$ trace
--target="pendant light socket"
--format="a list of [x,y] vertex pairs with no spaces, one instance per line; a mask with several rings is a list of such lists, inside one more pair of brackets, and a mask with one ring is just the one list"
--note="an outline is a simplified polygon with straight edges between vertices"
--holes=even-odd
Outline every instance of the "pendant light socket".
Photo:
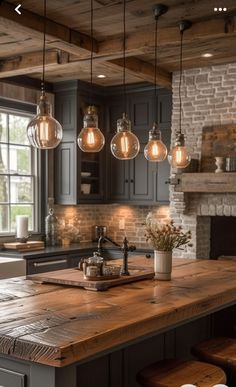
[[157,4],[153,6],[153,11],[155,18],[157,18],[162,15],[166,13],[168,11],[168,7],[166,5],[162,4]]
[[179,23],[179,28],[181,33],[188,29],[192,26],[192,22],[188,20],[181,20]]

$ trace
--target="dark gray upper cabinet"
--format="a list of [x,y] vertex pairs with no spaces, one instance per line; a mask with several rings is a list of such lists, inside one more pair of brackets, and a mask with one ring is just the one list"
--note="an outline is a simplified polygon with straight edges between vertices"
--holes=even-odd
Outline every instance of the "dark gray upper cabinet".
[[[157,202],[168,202],[169,198],[169,188],[166,182],[168,180],[170,168],[167,160],[160,163],[156,163],[148,162],[144,156],[144,148],[148,140],[148,132],[151,128],[154,122],[155,100],[153,91],[142,91],[128,94],[127,99],[127,112],[132,123],[132,131],[138,136],[140,143],[140,152],[133,160],[121,161],[114,158],[110,151],[110,146],[107,144],[107,163],[108,167],[107,186],[107,197],[108,201],[125,202],[130,202],[138,204],[153,204]],[[163,141],[169,149],[170,144],[171,124],[171,92],[162,89],[158,90],[157,105],[157,119],[162,135]],[[122,96],[114,96],[109,98],[106,111],[107,117],[107,130],[110,143],[112,137],[111,132],[115,133],[117,119],[121,117],[123,109]]]
[[95,94],[91,99],[86,85],[82,85],[76,81],[71,81],[67,82],[62,82],[55,85],[55,107],[56,117],[63,127],[63,139],[55,151],[55,199],[57,204],[95,203],[104,200],[104,177],[102,172],[104,169],[105,150],[98,153],[85,153],[80,150],[77,144],[77,137],[83,125],[83,115],[86,108],[91,103],[97,107],[98,111],[100,129],[102,130],[103,124],[103,98]]
[[[169,149],[171,128],[171,92],[159,88],[156,101],[152,90],[146,86],[137,91],[137,87],[130,88],[127,94],[125,109],[132,123],[132,130],[140,140],[140,151],[136,158],[125,161],[117,160],[110,152],[110,142],[116,131],[117,119],[121,118],[124,108],[124,102],[123,95],[120,90],[113,92],[109,89],[100,89],[94,88],[92,98],[89,92],[88,85],[75,81],[57,83],[55,87],[55,93],[56,117],[63,126],[63,139],[60,145],[55,150],[55,198],[57,204],[99,203],[103,201],[110,202],[130,202],[138,204],[151,204],[169,201],[169,188],[166,182],[169,177],[169,166],[167,161],[160,163],[152,163],[147,161],[144,156],[144,148],[148,140],[148,132],[154,123],[155,102],[157,106],[157,119],[163,140]],[[104,132],[106,144],[103,150],[98,153],[85,153],[80,150],[77,144],[77,136],[83,125],[82,121],[84,108],[91,103],[97,107],[99,116],[99,126]]]

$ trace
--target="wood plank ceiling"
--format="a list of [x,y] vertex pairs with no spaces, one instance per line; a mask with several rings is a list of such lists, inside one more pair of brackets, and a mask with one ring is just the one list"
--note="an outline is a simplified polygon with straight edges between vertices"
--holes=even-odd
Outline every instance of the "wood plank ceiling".
[[[236,62],[236,0],[165,0],[161,2],[169,7],[168,12],[160,18],[158,32],[158,85],[165,87],[171,87],[171,73],[179,69],[179,34],[178,21],[185,19],[191,20],[193,24],[191,29],[184,33],[183,68],[190,68]],[[89,81],[91,44],[90,33],[90,0],[47,0],[47,33],[46,80],[50,82],[73,79]],[[13,10],[20,2],[12,0],[1,2],[0,11],[0,78],[24,75],[40,79],[42,70],[43,12],[43,1],[33,0],[24,0],[21,10],[23,14],[19,15]],[[94,0],[94,83],[106,86],[122,84],[122,0]],[[142,81],[154,82],[154,20],[152,8],[157,2],[152,0],[127,0],[127,9],[126,26],[127,34],[126,43],[127,61],[126,65],[127,69],[126,74],[127,83],[136,83]],[[214,7],[226,7],[227,11],[215,12]],[[208,59],[201,56],[207,53],[213,54]],[[100,74],[105,74],[106,78],[96,78]]]

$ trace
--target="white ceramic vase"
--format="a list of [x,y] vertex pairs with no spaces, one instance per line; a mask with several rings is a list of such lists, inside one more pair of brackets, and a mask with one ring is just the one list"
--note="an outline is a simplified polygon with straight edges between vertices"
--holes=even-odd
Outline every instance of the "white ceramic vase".
[[162,251],[154,250],[154,265],[155,279],[162,280],[169,280],[171,279],[172,265],[172,251]]

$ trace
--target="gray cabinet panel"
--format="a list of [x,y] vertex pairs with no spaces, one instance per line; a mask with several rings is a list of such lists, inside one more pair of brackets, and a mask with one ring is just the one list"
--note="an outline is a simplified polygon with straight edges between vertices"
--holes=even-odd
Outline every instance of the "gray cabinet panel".
[[56,99],[56,110],[55,108],[57,120],[59,121],[63,128],[63,131],[70,131],[68,130],[74,131],[77,127],[77,111],[76,107],[77,103],[76,95],[76,91],[72,91],[68,92],[61,92],[57,94]]
[[70,260],[68,256],[66,255],[60,255],[58,256],[53,256],[45,258],[38,258],[27,260],[27,274],[33,274],[46,272],[51,271],[66,269],[66,268],[70,267]]
[[[157,174],[156,185],[157,183],[156,190],[156,200],[160,202],[166,201],[167,203],[169,200],[169,184],[167,184],[170,174],[170,165],[167,159],[165,159],[165,160],[157,165]],[[168,152],[170,148],[170,141],[171,133],[169,129],[161,129],[162,136],[162,140],[165,144],[167,146]]]
[[76,178],[76,148],[75,150],[76,144],[73,142],[62,142],[58,147],[56,155],[55,177],[56,195],[56,202],[59,204],[76,204],[76,188],[75,184]]
[[168,123],[171,124],[171,119],[172,105],[172,101],[171,94],[169,93],[167,94],[159,94],[158,97],[158,120],[157,120],[159,125],[166,124]]
[[138,155],[130,163],[130,172],[131,170],[130,177],[131,175],[130,182],[130,199],[136,201],[134,200],[141,201],[154,201],[154,182],[152,170],[152,163],[148,162],[144,156],[144,150],[145,144],[141,142],[140,147],[140,151]]
[[26,387],[26,376],[23,374],[13,371],[1,368],[0,369],[0,383],[1,387]]

